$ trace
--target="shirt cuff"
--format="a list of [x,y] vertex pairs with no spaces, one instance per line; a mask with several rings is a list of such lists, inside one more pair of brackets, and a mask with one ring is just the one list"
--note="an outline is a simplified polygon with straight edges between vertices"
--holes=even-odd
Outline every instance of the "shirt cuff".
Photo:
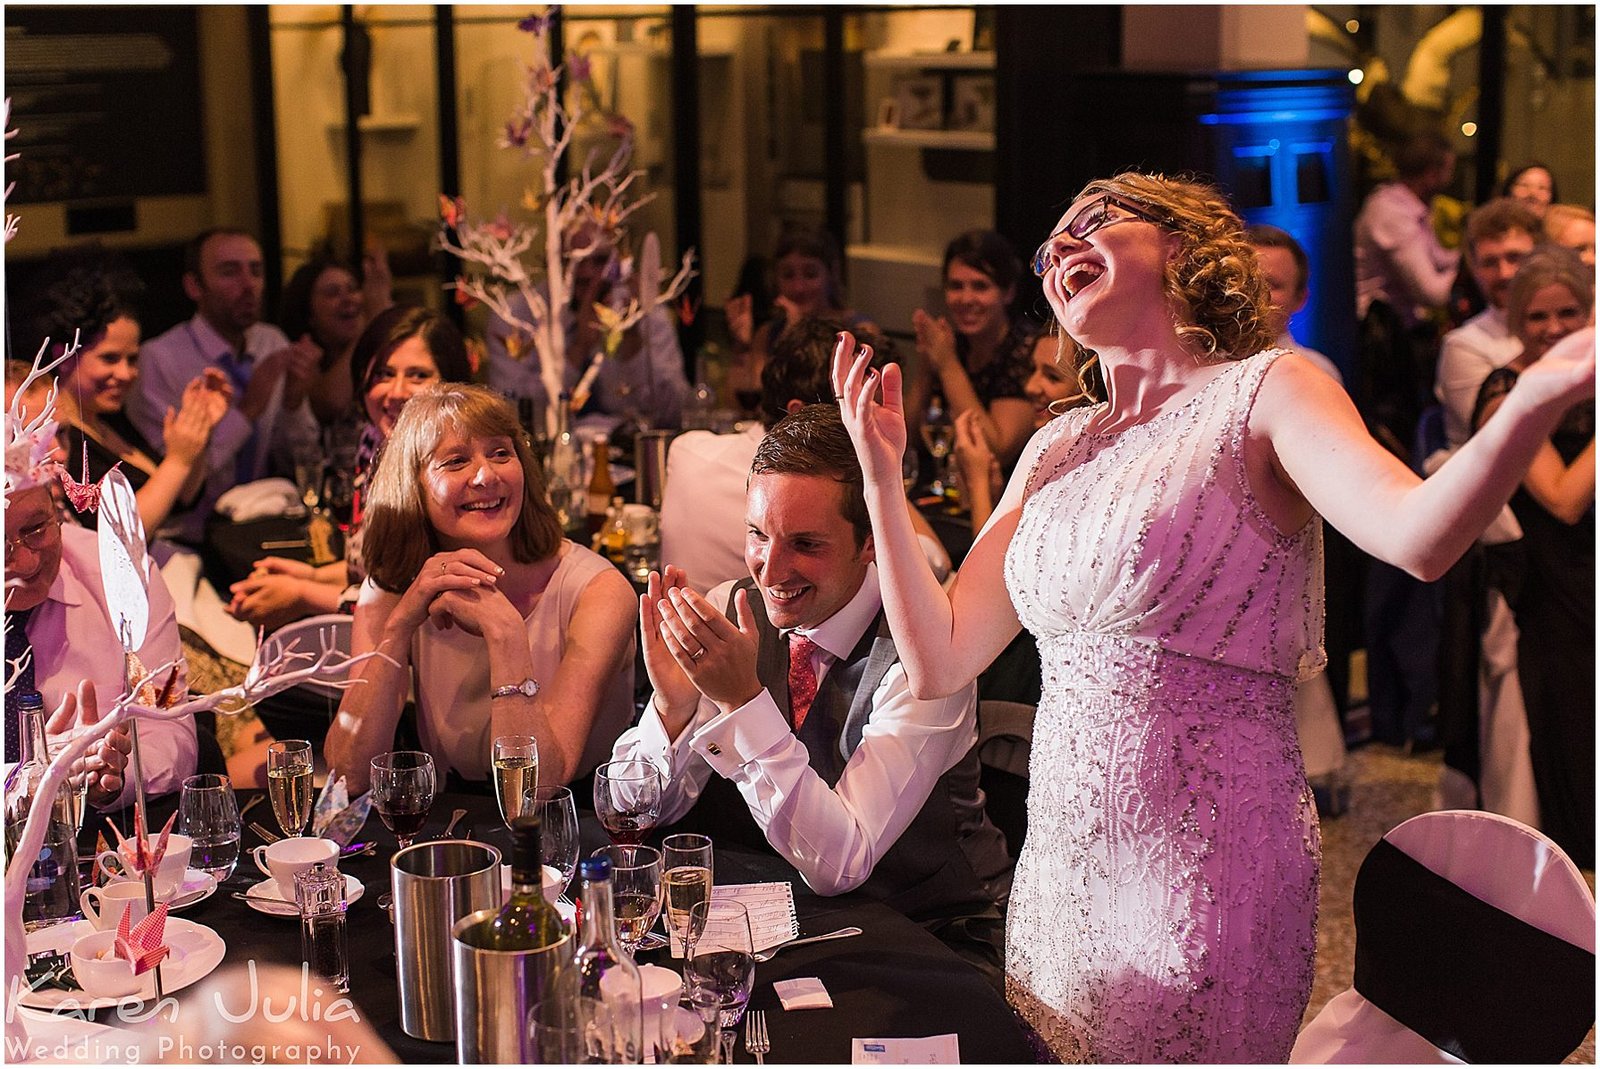
[[656,703],[656,697],[653,693],[637,726],[637,746],[646,753],[665,755],[668,763],[667,775],[674,777],[683,766],[691,752],[690,743],[693,733],[692,724],[679,734],[675,741],[670,738],[666,730]]
[[693,734],[690,744],[719,775],[729,778],[742,766],[793,736],[789,725],[768,691],[763,689],[754,699],[742,706],[714,718]]

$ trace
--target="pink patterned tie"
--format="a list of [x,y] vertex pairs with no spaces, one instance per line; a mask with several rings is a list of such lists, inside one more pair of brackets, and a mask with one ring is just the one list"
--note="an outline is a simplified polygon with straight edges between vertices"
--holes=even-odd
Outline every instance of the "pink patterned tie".
[[788,682],[793,728],[796,733],[800,730],[816,695],[818,684],[816,673],[812,665],[812,653],[818,649],[817,644],[797,633],[791,633],[789,640],[790,664]]

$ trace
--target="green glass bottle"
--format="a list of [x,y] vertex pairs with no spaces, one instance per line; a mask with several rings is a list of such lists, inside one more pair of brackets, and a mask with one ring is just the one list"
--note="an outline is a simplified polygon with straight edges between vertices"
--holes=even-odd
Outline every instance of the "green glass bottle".
[[523,951],[540,949],[560,942],[566,935],[561,918],[542,893],[541,821],[537,815],[523,815],[511,822],[512,844],[511,854],[512,884],[510,893],[499,913],[489,924],[487,941],[490,949]]

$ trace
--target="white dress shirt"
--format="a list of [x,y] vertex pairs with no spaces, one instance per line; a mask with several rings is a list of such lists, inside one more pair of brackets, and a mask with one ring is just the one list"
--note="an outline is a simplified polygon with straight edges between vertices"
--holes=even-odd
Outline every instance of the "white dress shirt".
[[[833,789],[810,767],[808,754],[770,693],[764,690],[747,704],[726,714],[704,697],[691,724],[674,740],[669,739],[652,698],[638,726],[621,735],[613,749],[613,759],[648,759],[665,774],[662,823],[678,819],[690,809],[713,773],[724,776],[738,788],[771,846],[797,869],[813,891],[824,896],[845,893],[862,884],[922,808],[940,777],[962,759],[976,740],[976,683],[940,699],[920,700],[912,696],[904,668],[898,662],[891,666],[873,695],[871,712],[859,745]],[[813,630],[800,632],[819,646],[813,662],[820,682],[837,658],[848,655],[877,616],[881,603],[875,565],[871,565],[853,600]],[[730,581],[713,589],[709,600],[722,610],[733,585]]]
[[[33,610],[26,628],[34,659],[35,684],[43,697],[47,714],[55,709],[67,693],[75,693],[80,679],[94,683],[99,709],[103,715],[124,691],[122,644],[105,603],[96,532],[67,524],[60,529],[63,543],[61,568],[45,599]],[[154,797],[178,791],[184,779],[195,773],[198,746],[193,716],[186,716],[173,721],[140,720],[140,749],[148,796]],[[177,661],[179,674],[174,693],[179,701],[187,695],[186,669],[171,596],[152,561],[149,576],[149,620],[144,642],[136,652],[146,669],[153,670],[170,661]],[[133,802],[131,761],[121,797],[107,809],[118,809]],[[164,685],[165,673],[155,685]]]
[[1459,263],[1458,253],[1443,247],[1431,225],[1431,210],[1410,188],[1399,182],[1388,182],[1375,189],[1364,202],[1354,224],[1357,318],[1364,317],[1373,300],[1389,302],[1408,326],[1416,325],[1432,309],[1446,305]]
[[[164,420],[167,409],[181,409],[183,391],[191,380],[208,368],[224,368],[224,358],[232,359],[231,347],[201,314],[144,343],[140,350],[140,374],[128,396],[127,411],[130,419],[151,444],[164,453]],[[182,525],[182,538],[196,543],[203,534],[203,522],[218,497],[233,485],[261,478],[268,473],[270,451],[276,439],[290,433],[316,433],[316,421],[306,400],[293,412],[282,412],[282,382],[254,426],[238,408],[244,390],[235,383],[234,404],[213,431],[207,454],[208,472],[203,499]],[[269,356],[291,344],[278,327],[259,322],[246,330],[245,345],[252,369]],[[241,480],[239,454],[255,434],[255,440]]]
[[1459,449],[1472,434],[1471,418],[1481,386],[1492,371],[1508,364],[1522,352],[1522,342],[1511,333],[1503,310],[1489,307],[1443,337],[1436,373],[1435,396],[1444,407],[1446,436],[1450,450]]

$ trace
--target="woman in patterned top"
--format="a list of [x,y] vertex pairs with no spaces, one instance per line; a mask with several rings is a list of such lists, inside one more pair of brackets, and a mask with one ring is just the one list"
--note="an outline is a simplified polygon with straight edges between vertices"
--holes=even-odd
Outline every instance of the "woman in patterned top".
[[365,572],[361,564],[362,507],[367,477],[403,406],[414,393],[437,382],[470,382],[471,368],[461,334],[448,319],[425,308],[394,306],[376,315],[354,346],[350,366],[354,395],[360,398],[365,419],[358,448],[354,477],[355,495],[344,560],[319,567],[275,556],[258,560],[251,576],[233,585],[229,612],[238,618],[269,629],[315,614],[350,610]]
[[1034,429],[1034,405],[1028,400],[1026,385],[1033,372],[1035,348],[1048,349],[1053,356],[1057,343],[1027,319],[1013,314],[1022,264],[1008,240],[994,231],[972,230],[957,237],[946,247],[942,274],[947,316],[935,317],[920,309],[913,313],[918,364],[913,368],[907,392],[907,413],[915,439],[932,396],[942,396],[946,413],[952,421],[972,410],[986,443],[1008,472]]

